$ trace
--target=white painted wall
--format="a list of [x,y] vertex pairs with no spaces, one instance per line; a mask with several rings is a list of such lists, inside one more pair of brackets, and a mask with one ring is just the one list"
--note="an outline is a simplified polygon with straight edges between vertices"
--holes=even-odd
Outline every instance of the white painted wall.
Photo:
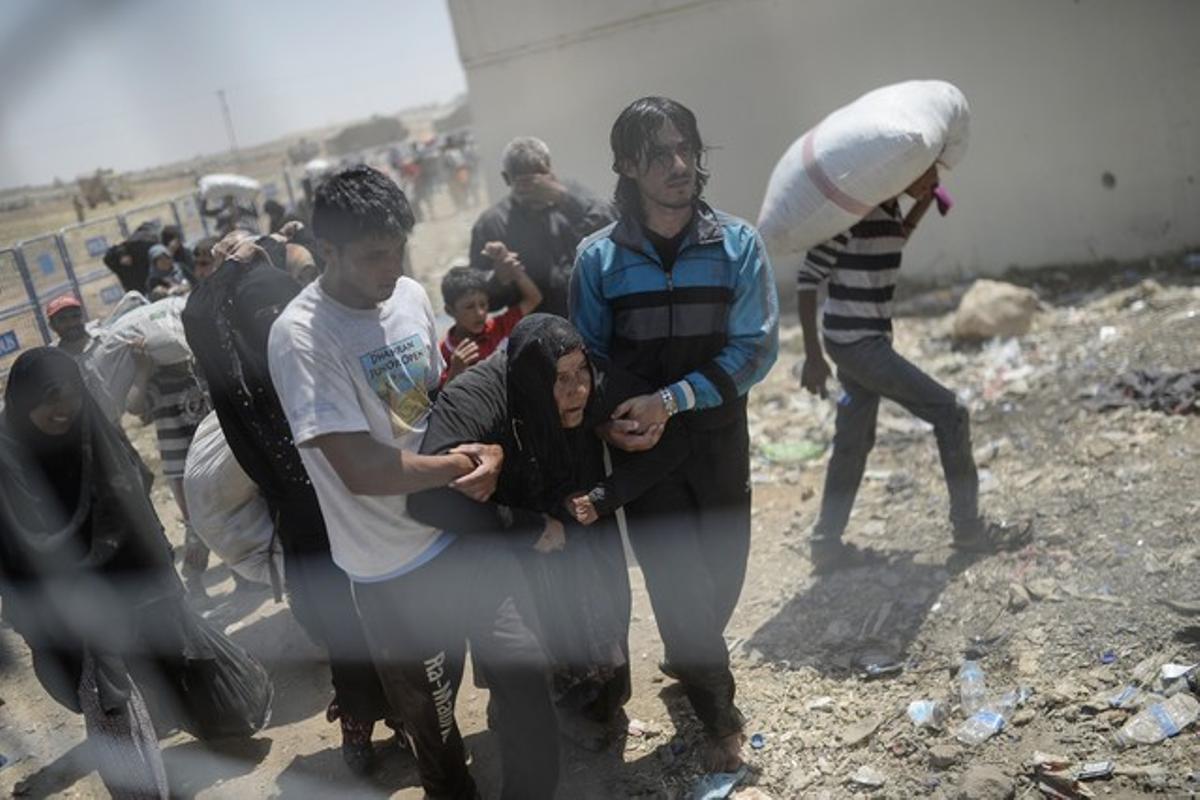
[[[906,273],[926,280],[999,273],[1011,265],[1031,266],[1146,257],[1200,244],[1200,3],[1193,0],[598,0],[448,0],[466,73],[476,126],[494,197],[503,191],[496,166],[504,142],[515,135],[539,135],[551,145],[557,171],[607,195],[613,184],[608,135],[614,117],[629,101],[646,94],[668,94],[694,109],[711,152],[709,198],[719,208],[755,220],[769,173],[790,142],[834,108],[879,85],[912,78],[943,78],[960,86],[973,106],[971,146],[963,163],[945,181],[959,203],[947,219],[929,218],[906,253]],[[1115,188],[1102,186],[1105,171],[1115,175]]]

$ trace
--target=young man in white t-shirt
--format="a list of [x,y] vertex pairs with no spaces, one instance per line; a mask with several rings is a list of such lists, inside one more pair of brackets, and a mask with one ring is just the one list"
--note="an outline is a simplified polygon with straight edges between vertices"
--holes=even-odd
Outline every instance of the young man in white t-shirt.
[[407,199],[392,180],[370,167],[357,167],[328,178],[315,192],[313,226],[327,271],[293,300],[270,329],[269,371],[326,520],[333,558],[352,580],[355,601],[385,693],[412,738],[424,789],[431,798],[476,798],[454,714],[455,699],[462,674],[467,639],[487,679],[502,727],[503,798],[552,798],[557,780],[557,729],[546,683],[546,659],[535,636],[527,585],[513,554],[487,541],[458,538],[417,523],[407,512],[407,494],[448,485],[482,501],[493,492],[504,454],[498,445],[469,444],[437,457],[418,454],[442,367],[431,304],[421,285],[403,274],[404,249],[414,221]]

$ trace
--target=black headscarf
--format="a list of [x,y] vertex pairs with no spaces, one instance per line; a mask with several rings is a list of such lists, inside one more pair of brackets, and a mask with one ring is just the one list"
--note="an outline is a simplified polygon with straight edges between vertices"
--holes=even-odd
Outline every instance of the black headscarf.
[[80,374],[73,360],[57,349],[39,348],[23,354],[16,362],[11,370],[5,394],[6,417],[11,434],[28,455],[57,502],[39,502],[32,508],[24,509],[21,517],[47,534],[60,530],[81,506],[79,502],[83,477],[83,414],[78,415],[68,431],[64,435],[50,436],[40,431],[30,420],[30,413],[55,392],[72,393],[82,398],[86,394]]
[[581,426],[573,429],[563,429],[554,396],[558,359],[578,350],[587,355],[582,337],[568,321],[556,315],[537,313],[526,317],[514,327],[509,337],[506,374],[508,410],[519,449],[530,457],[525,479],[545,510],[556,509],[569,493],[581,487],[579,448],[585,437],[595,437],[591,430],[599,421],[597,381],[590,357],[587,364],[592,373],[592,386]]
[[[226,259],[209,279],[192,292],[182,316],[185,333],[200,371],[206,381],[225,436],[235,456],[250,478],[275,502],[282,502],[291,489],[308,486],[307,476],[294,445],[270,377],[267,358],[267,343],[271,324],[300,290],[299,284],[277,265],[269,251],[248,263]],[[274,241],[265,236],[260,245]]]

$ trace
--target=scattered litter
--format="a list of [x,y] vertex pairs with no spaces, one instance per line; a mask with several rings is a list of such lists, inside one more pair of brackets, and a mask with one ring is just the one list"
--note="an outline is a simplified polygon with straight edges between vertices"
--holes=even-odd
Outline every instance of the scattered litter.
[[863,677],[867,679],[875,679],[897,675],[903,672],[904,666],[903,662],[891,661],[885,661],[883,662],[868,663],[863,666]]
[[766,743],[764,736],[760,733],[754,733],[750,739],[750,744],[753,749],[760,750],[764,748]]
[[770,462],[781,465],[793,465],[817,459],[825,452],[826,446],[816,442],[805,440],[798,441],[768,442],[760,445],[761,454]]
[[1075,777],[1067,773],[1059,772],[1039,772],[1036,779],[1037,788],[1044,796],[1053,800],[1089,800],[1095,796],[1084,787],[1080,783]]
[[1035,770],[1050,771],[1059,771],[1067,768],[1073,762],[1065,756],[1047,753],[1042,751],[1035,751],[1030,762]]
[[636,719],[631,719],[626,730],[630,736],[641,738],[652,738],[660,734],[661,730],[652,724]]
[[915,700],[910,703],[907,709],[907,715],[917,728],[942,729],[948,717],[948,710],[944,702],[928,700]]
[[971,660],[965,660],[959,670],[960,704],[965,713],[970,715],[981,709],[986,699],[986,681],[984,673],[977,661]]
[[1106,704],[1109,708],[1118,709],[1129,709],[1139,707],[1141,703],[1143,692],[1138,687],[1127,685],[1109,695],[1106,700]]
[[1110,761],[1097,761],[1083,764],[1077,772],[1076,777],[1079,781],[1100,780],[1112,777],[1115,767],[1114,763]]
[[1181,372],[1164,372],[1137,369],[1125,374],[1097,395],[1094,405],[1097,410],[1104,411],[1127,406],[1156,411],[1172,415],[1200,414],[1200,368]]
[[748,767],[744,765],[735,772],[731,773],[712,773],[701,776],[697,781],[690,796],[692,800],[724,800],[729,797],[734,789],[748,775]]
[[883,786],[887,781],[886,775],[880,771],[868,765],[862,765],[849,780],[854,784],[870,788],[878,788]]
[[806,706],[807,711],[812,711],[833,712],[835,704],[833,698],[829,696],[821,696],[810,701]]
[[1114,663],[1118,658],[1116,652],[1110,649],[1105,651],[1100,655],[1099,659],[1101,663],[1106,665]]
[[1000,713],[990,710],[981,710],[972,715],[959,726],[955,733],[956,740],[968,745],[974,746],[984,742],[1003,729],[1005,722],[1004,718]]
[[1161,702],[1145,708],[1130,720],[1116,735],[1116,742],[1119,747],[1125,748],[1140,744],[1153,744],[1175,736],[1195,722],[1200,713],[1200,700],[1187,693],[1179,693]]

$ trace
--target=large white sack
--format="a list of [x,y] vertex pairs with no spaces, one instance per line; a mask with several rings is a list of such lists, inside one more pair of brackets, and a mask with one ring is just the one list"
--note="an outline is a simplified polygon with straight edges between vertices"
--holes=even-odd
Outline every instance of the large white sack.
[[208,174],[201,177],[198,182],[199,191],[202,197],[209,203],[219,202],[227,196],[234,196],[236,200],[245,204],[255,203],[262,186],[257,180],[246,176],[234,174]]
[[273,545],[274,526],[267,504],[252,481],[240,466],[227,443],[214,412],[207,415],[198,427],[186,459],[184,479],[184,491],[191,525],[202,541],[235,572],[252,581],[271,584],[271,561],[274,557],[279,576],[283,574],[282,556],[278,544]]
[[129,291],[124,294],[107,316],[98,322],[99,326],[105,329],[111,329],[118,320],[133,309],[148,305],[150,301],[139,291]]
[[181,316],[186,303],[186,296],[172,296],[161,300],[132,308],[108,325],[108,338],[125,343],[137,343],[156,366],[167,366],[189,361],[192,355],[186,339]]
[[935,162],[952,169],[964,155],[968,139],[969,107],[961,91],[948,82],[933,80],[904,82],[876,89],[835,111],[794,142],[779,161],[770,178],[757,224],[773,259],[782,264],[798,264],[807,250],[846,230],[881,203],[900,194]]
[[119,317],[108,321],[98,332],[98,343],[87,353],[86,364],[102,385],[93,393],[105,416],[114,423],[124,413],[128,396],[137,377],[138,365],[135,354],[140,348],[156,366],[167,366],[189,361],[192,357],[180,318],[187,299],[183,297],[170,297],[159,301],[131,308]]

